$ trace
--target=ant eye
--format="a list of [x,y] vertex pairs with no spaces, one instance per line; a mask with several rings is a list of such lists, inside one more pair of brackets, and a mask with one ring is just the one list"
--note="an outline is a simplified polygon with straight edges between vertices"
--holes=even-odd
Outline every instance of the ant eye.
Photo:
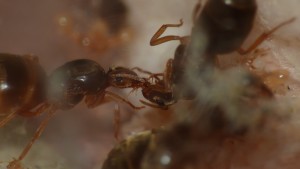
[[123,81],[124,81],[122,77],[117,77],[116,79],[117,83],[123,83]]

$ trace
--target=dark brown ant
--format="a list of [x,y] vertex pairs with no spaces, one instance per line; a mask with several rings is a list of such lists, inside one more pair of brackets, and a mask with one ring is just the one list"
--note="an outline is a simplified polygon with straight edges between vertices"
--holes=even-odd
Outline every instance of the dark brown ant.
[[[278,25],[269,31],[262,33],[248,49],[242,49],[241,46],[248,36],[252,28],[256,10],[256,0],[242,1],[230,1],[230,3],[220,0],[209,0],[205,5],[202,11],[198,17],[195,17],[195,21],[191,36],[186,36],[182,37],[178,36],[168,36],[160,37],[168,27],[179,27],[183,25],[183,21],[181,19],[179,24],[166,24],[161,26],[151,39],[150,44],[152,46],[158,45],[173,40],[180,40],[180,45],[176,48],[174,59],[177,63],[182,63],[187,54],[186,49],[188,48],[204,49],[204,55],[213,56],[219,54],[224,54],[236,51],[243,55],[252,51],[258,47],[261,43],[272,35],[278,29],[294,21],[297,18],[292,18]],[[199,42],[200,37],[205,35],[207,42],[204,48],[204,44]]]
[[67,110],[72,108],[83,100],[84,100],[88,108],[92,108],[102,104],[107,95],[113,99],[121,101],[127,104],[134,109],[142,109],[143,107],[137,107],[125,99],[105,89],[111,86],[122,88],[130,87],[133,85],[126,85],[126,78],[131,78],[126,68],[121,69],[110,69],[106,74],[102,67],[97,62],[86,59],[81,59],[68,62],[53,71],[51,75],[48,78],[42,67],[38,64],[37,57],[31,56],[26,57],[9,54],[0,54],[0,94],[1,98],[0,105],[0,109],[1,115],[6,115],[0,122],[0,127],[2,127],[16,116],[19,115],[25,117],[29,117],[36,116],[46,111],[47,114],[44,120],[40,124],[31,140],[26,146],[19,157],[11,162],[7,167],[9,169],[16,169],[21,168],[21,162],[27,154],[36,140],[37,140],[44,130],[48,122],[53,116],[57,110]]
[[[192,99],[195,97],[195,93],[192,88],[188,86],[189,84],[185,83],[184,76],[188,60],[190,59],[191,55],[198,55],[202,53],[197,59],[204,60],[205,64],[217,61],[216,60],[216,55],[220,54],[224,54],[236,51],[243,55],[252,51],[278,29],[294,21],[295,18],[290,19],[280,24],[269,31],[261,34],[249,48],[245,50],[241,48],[241,46],[252,29],[253,23],[257,8],[255,0],[241,1],[232,0],[234,1],[213,0],[209,0],[205,5],[201,13],[197,16],[199,10],[201,5],[197,5],[194,12],[194,27],[190,36],[168,36],[160,37],[168,27],[179,27],[183,25],[183,21],[181,19],[179,24],[165,24],[160,27],[150,40],[150,45],[153,46],[174,40],[179,40],[180,42],[179,46],[175,49],[174,59],[168,59],[164,73],[153,74],[150,72],[140,69],[137,70],[148,74],[152,77],[158,78],[158,76],[163,76],[163,80],[157,80],[158,84],[163,82],[163,85],[154,85],[158,92],[154,93],[154,95],[167,96],[171,93],[175,96],[169,98],[176,100],[180,98],[188,99]],[[206,37],[206,45],[198,40],[202,38],[201,36]],[[159,105],[155,100],[149,100]],[[200,53],[197,49],[203,50]],[[266,91],[266,93],[270,93],[270,91]],[[175,101],[169,103],[175,103]]]

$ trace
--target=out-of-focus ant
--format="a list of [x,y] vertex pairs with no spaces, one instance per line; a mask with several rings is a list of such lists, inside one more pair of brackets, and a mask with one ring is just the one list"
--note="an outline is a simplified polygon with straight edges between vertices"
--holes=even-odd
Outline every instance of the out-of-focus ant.
[[[294,21],[296,18],[292,18],[282,23],[270,30],[260,35],[248,49],[244,50],[241,46],[251,31],[257,7],[255,0],[243,1],[238,1],[234,0],[229,2],[221,0],[209,0],[205,5],[202,11],[198,15],[201,5],[197,5],[194,12],[194,26],[192,30],[191,36],[176,36],[172,35],[161,37],[168,27],[179,27],[183,25],[183,21],[181,19],[179,24],[165,24],[160,27],[150,40],[150,45],[153,46],[161,44],[170,41],[177,40],[181,41],[175,51],[174,58],[167,61],[166,67],[164,73],[154,74],[141,69],[138,70],[148,74],[152,77],[163,76],[162,80],[157,80],[157,82],[152,89],[156,89],[152,97],[159,96],[166,96],[174,103],[178,99],[183,98],[188,99],[192,99],[196,96],[191,88],[187,86],[184,79],[186,68],[192,66],[187,64],[188,60],[191,59],[191,55],[198,55],[199,63],[195,66],[201,66],[201,60],[207,64],[216,63],[216,56],[219,54],[225,54],[236,51],[242,55],[249,53],[255,49],[265,40],[278,29]],[[159,105],[163,105],[151,100],[149,100]],[[206,38],[205,42],[200,39]],[[271,93],[270,91],[266,91],[266,93]],[[217,66],[219,64],[213,64]]]
[[123,0],[98,0],[94,1],[84,0],[79,0],[79,2],[70,1],[70,6],[73,6],[75,9],[73,13],[69,14],[64,14],[58,18],[58,22],[62,32],[66,35],[72,40],[82,46],[91,51],[100,52],[104,52],[108,50],[119,46],[129,41],[131,36],[131,32],[128,26],[127,21],[128,13],[128,9],[126,5]]
[[111,150],[103,164],[102,169],[112,169],[110,168],[119,169],[127,169],[134,168],[136,169],[141,168],[141,163],[145,153],[147,152],[148,148],[151,144],[154,144],[155,133],[151,131],[144,131],[130,136],[121,142]]
[[102,104],[107,96],[118,101],[124,102],[134,109],[142,109],[143,107],[137,107],[125,99],[118,95],[106,90],[110,86],[121,88],[126,88],[134,85],[128,84],[127,78],[133,79],[130,75],[130,71],[125,68],[119,69],[111,69],[106,73],[102,67],[97,62],[86,59],[81,59],[68,62],[55,70],[48,77],[38,62],[37,57],[31,56],[21,56],[9,54],[0,54],[0,98],[2,98],[0,102],[0,115],[6,116],[0,122],[0,127],[2,127],[15,117],[18,116],[29,117],[36,116],[44,112],[48,114],[40,124],[31,140],[26,146],[18,158],[9,163],[7,169],[17,169],[21,168],[20,162],[23,160],[35,141],[42,133],[48,122],[53,116],[57,110],[67,110],[72,108],[84,100],[88,108],[92,108]]
[[200,36],[206,35],[206,43],[204,53],[208,57],[215,57],[215,55],[224,54],[230,53],[236,51],[240,54],[243,55],[251,52],[255,49],[264,41],[268,38],[276,31],[280,28],[294,21],[295,17],[281,23],[270,30],[261,34],[247,49],[243,49],[242,45],[248,36],[253,26],[256,13],[257,9],[256,0],[241,1],[237,0],[229,1],[231,2],[220,0],[209,0],[205,5],[203,9],[198,16],[195,17],[194,25],[191,36],[191,42],[192,48],[196,48],[203,49],[199,42]]
[[[150,44],[152,46],[158,45],[173,40],[179,40],[180,44],[175,51],[174,62],[180,65],[188,53],[185,50],[189,47],[201,49],[205,48],[202,54],[208,57],[214,57],[218,54],[225,54],[236,51],[243,55],[252,51],[258,47],[261,43],[272,35],[278,29],[294,21],[297,18],[292,18],[278,25],[269,31],[262,33],[248,49],[242,49],[242,45],[248,36],[253,26],[253,23],[256,11],[256,0],[244,1],[230,1],[229,3],[222,0],[209,0],[205,5],[200,15],[195,17],[193,30],[191,36],[168,36],[160,37],[168,27],[178,27],[182,26],[183,22],[181,19],[179,24],[166,24],[161,26],[151,39]],[[199,42],[199,41],[201,35],[207,36],[205,44]],[[195,8],[199,9],[199,5]]]

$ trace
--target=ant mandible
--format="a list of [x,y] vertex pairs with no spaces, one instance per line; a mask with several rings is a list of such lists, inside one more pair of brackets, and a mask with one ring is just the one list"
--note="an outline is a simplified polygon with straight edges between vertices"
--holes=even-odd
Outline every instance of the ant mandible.
[[88,108],[92,108],[102,104],[106,96],[119,100],[127,104],[134,109],[140,109],[145,107],[137,107],[125,99],[118,95],[106,90],[110,86],[121,88],[126,88],[134,85],[126,84],[128,82],[127,78],[132,78],[126,68],[121,69],[110,69],[106,74],[102,67],[97,62],[86,59],[81,59],[68,62],[54,70],[48,78],[42,67],[39,65],[37,57],[31,56],[23,56],[8,54],[0,54],[0,97],[2,98],[0,102],[0,113],[5,116],[0,122],[0,127],[2,127],[18,115],[25,117],[29,117],[36,116],[44,112],[48,113],[40,124],[31,140],[26,146],[18,158],[9,163],[7,169],[17,169],[21,168],[21,162],[27,154],[36,140],[40,137],[48,122],[53,116],[57,110],[67,110],[72,108],[84,100]]

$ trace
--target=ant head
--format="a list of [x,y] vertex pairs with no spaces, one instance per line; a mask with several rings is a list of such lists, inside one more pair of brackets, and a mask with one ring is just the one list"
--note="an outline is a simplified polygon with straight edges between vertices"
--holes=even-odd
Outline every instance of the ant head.
[[138,75],[133,71],[127,68],[121,67],[113,67],[115,68],[110,68],[108,72],[107,71],[108,81],[109,85],[114,87],[121,88],[133,88],[142,87],[146,81],[145,79],[138,77]]
[[[168,106],[169,106],[175,103],[176,101],[172,92],[172,91],[167,90],[162,87],[163,86],[157,85],[150,85],[142,89],[142,93],[144,97],[145,98],[152,103],[156,104],[156,106],[151,106],[154,107],[158,107],[162,108]],[[145,102],[141,102],[144,103],[145,105]],[[146,105],[148,105],[147,103]]]

